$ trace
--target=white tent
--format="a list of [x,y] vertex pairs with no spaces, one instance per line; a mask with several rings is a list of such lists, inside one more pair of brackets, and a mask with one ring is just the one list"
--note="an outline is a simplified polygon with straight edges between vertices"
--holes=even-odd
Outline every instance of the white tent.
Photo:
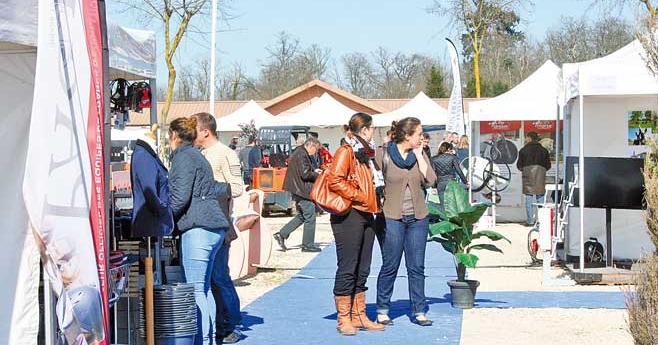
[[[584,156],[603,157],[629,157],[628,134],[628,110],[656,110],[655,96],[658,95],[658,82],[647,68],[643,57],[645,53],[640,43],[636,40],[608,56],[580,63],[563,65],[562,84],[564,96],[560,101],[566,104],[566,126],[565,155],[579,156],[579,176],[583,177]],[[652,251],[653,247],[648,237],[646,225],[641,211],[615,209],[612,213],[612,241],[613,257],[619,259],[638,259],[644,251]],[[570,213],[565,246],[568,254],[581,256],[581,261],[585,258],[582,252],[584,240],[589,237],[598,237],[602,242],[605,235],[605,211],[600,209],[585,209],[585,191],[582,187],[574,198],[578,198],[580,207]]]
[[564,100],[568,100],[580,95],[587,96],[603,95],[607,96],[614,95],[643,95],[658,94],[658,80],[648,70],[644,59],[645,53],[639,41],[635,40],[615,52],[604,57],[579,63],[564,64],[562,71],[562,86],[564,90]]
[[548,59],[543,65],[527,78],[512,89],[494,98],[469,103],[469,121],[490,121],[501,120],[505,121],[520,120],[556,120],[557,102],[561,82],[559,78],[560,68]]
[[388,113],[380,114],[372,116],[375,127],[387,127],[391,126],[392,121],[398,120],[407,117],[415,117],[419,119],[422,125],[430,126],[435,125],[445,125],[447,122],[447,110],[443,108],[421,91],[414,98],[398,109]]
[[348,123],[351,116],[357,112],[334,99],[329,93],[323,93],[315,102],[298,112],[287,114],[286,113],[275,116],[267,125],[300,125],[316,127],[332,127],[341,126]]
[[221,132],[240,132],[241,130],[238,125],[244,123],[248,123],[252,120],[254,120],[256,127],[260,127],[274,118],[274,116],[265,110],[254,101],[251,100],[232,113],[223,117],[217,119],[217,129]]
[[21,337],[25,337],[24,344],[36,339],[38,323],[38,298],[34,283],[38,284],[39,268],[39,259],[33,237],[28,230],[28,214],[23,202],[22,189],[27,153],[27,140],[30,124],[36,60],[36,40],[37,20],[36,1],[13,0],[0,3],[0,71],[3,81],[0,85],[0,103],[5,108],[0,118],[0,134],[4,140],[4,151],[12,154],[0,155],[0,164],[3,168],[0,183],[0,218],[4,227],[3,236],[4,247],[0,254],[0,259],[3,263],[3,283],[0,287],[0,311],[0,344],[19,344]]
[[[3,283],[0,289],[0,311],[0,344],[36,344],[39,325],[39,300],[37,290],[39,283],[39,257],[34,238],[30,229],[28,215],[23,193],[24,180],[28,158],[28,149],[34,142],[29,140],[37,66],[37,29],[38,5],[54,6],[53,2],[30,0],[5,0],[0,3],[0,75],[4,76],[0,87],[0,102],[6,109],[0,117],[0,133],[5,141],[4,150],[12,154],[0,156],[0,164],[3,168],[0,184],[0,217],[4,226],[3,239],[5,246],[0,253],[0,260],[3,264]],[[60,97],[63,85],[46,84],[40,88],[47,94],[49,90],[58,103],[67,102],[66,96]],[[53,102],[51,112],[40,114],[52,114],[54,118],[57,110],[65,112],[59,119],[65,124],[59,127],[59,134],[69,128],[66,121],[70,113]],[[88,81],[74,90],[68,89],[70,98],[92,87],[99,87],[102,83],[93,85]],[[66,3],[67,15],[82,16],[79,4]],[[109,70],[116,75],[135,75],[135,71],[125,71],[121,65]],[[57,166],[51,169],[60,169],[67,161],[65,157],[52,156]],[[46,315],[46,334],[57,321]],[[59,186],[47,185],[45,189],[65,190],[68,183]],[[61,176],[66,181],[75,181],[75,175]],[[37,146],[48,146],[49,139],[43,137],[44,142]],[[61,136],[61,147],[70,137]],[[82,189],[79,185],[75,190],[66,190],[72,194]],[[78,75],[86,75],[91,72],[80,70]],[[57,203],[61,201],[48,198],[48,202]],[[74,106],[84,106],[82,101]],[[142,75],[144,80],[151,75]],[[81,116],[88,115],[83,113],[75,113]],[[100,77],[96,73],[94,81]],[[89,23],[87,28],[94,28]],[[87,223],[91,222],[88,215]],[[56,32],[53,37],[57,39]]]

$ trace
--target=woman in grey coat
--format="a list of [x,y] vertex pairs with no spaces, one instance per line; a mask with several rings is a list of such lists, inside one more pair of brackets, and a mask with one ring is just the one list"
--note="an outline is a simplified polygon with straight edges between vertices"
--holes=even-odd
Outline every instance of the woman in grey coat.
[[186,282],[194,285],[197,310],[197,334],[195,338],[195,345],[210,345],[214,339],[215,321],[215,302],[210,289],[211,273],[215,255],[222,244],[229,224],[219,205],[218,199],[219,187],[214,179],[211,166],[202,154],[192,144],[196,137],[196,120],[192,118],[180,118],[173,121],[169,128],[169,142],[172,150],[171,159],[172,164],[169,174],[170,202],[178,229],[182,232],[181,241],[181,262]]

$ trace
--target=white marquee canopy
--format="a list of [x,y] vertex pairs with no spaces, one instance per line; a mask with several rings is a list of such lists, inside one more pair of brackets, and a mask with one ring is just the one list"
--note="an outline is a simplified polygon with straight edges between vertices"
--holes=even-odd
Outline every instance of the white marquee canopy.
[[273,120],[274,116],[265,110],[253,100],[251,100],[232,113],[226,116],[217,119],[217,130],[221,132],[231,132],[242,131],[238,125],[244,123],[248,123],[253,119],[257,128]]
[[469,121],[518,120],[556,120],[557,101],[560,88],[559,79],[560,68],[548,59],[543,65],[527,78],[512,89],[494,98],[469,103]]
[[562,74],[562,86],[564,90],[564,98],[560,101],[564,102],[579,95],[643,95],[658,94],[658,80],[651,74],[646,66],[645,58],[646,54],[639,40],[634,41],[614,52],[604,57],[579,63],[569,63],[563,65]]
[[341,126],[347,124],[351,116],[357,112],[334,99],[329,93],[324,93],[317,100],[307,107],[296,113],[284,114],[274,116],[272,120],[266,123],[266,125],[300,125],[320,127],[330,127]]
[[447,110],[443,108],[421,91],[412,99],[407,103],[398,109],[391,112],[372,116],[375,127],[387,127],[391,126],[392,121],[398,120],[407,117],[415,117],[419,119],[422,125],[445,125],[447,122]]

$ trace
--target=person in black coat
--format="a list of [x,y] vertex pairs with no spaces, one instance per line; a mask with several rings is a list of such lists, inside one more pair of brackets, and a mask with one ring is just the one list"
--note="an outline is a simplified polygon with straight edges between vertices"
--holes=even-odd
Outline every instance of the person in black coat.
[[459,160],[456,155],[452,153],[453,145],[448,142],[443,142],[439,147],[437,155],[431,158],[431,165],[437,177],[437,183],[436,187],[440,202],[439,209],[444,211],[444,196],[445,190],[449,182],[455,179],[456,174],[461,180],[463,184],[469,184],[467,179],[461,170],[459,164]]
[[131,159],[131,182],[133,197],[133,211],[131,223],[131,232],[134,237],[161,236],[170,235],[173,230],[173,216],[170,206],[167,170],[148,141],[139,139],[136,143]]
[[196,344],[210,345],[215,336],[215,302],[210,289],[211,274],[215,257],[224,240],[229,223],[219,204],[219,193],[227,193],[227,189],[218,187],[218,183],[214,179],[210,164],[201,153],[192,144],[196,138],[196,120],[192,118],[178,118],[171,123],[169,129],[169,141],[172,151],[169,179],[171,207],[178,227],[181,232],[181,262],[186,282],[194,285],[196,302],[198,311],[196,337],[201,341]]
[[317,167],[313,166],[312,156],[316,154],[321,144],[317,138],[313,137],[309,137],[304,144],[297,147],[290,156],[290,160],[284,182],[284,189],[293,194],[293,199],[296,203],[297,213],[281,230],[273,235],[275,239],[283,251],[287,250],[285,241],[293,231],[303,224],[303,228],[302,251],[309,252],[319,252],[321,249],[315,245],[314,240],[316,221],[316,205],[310,198],[310,193],[315,180],[319,176]]

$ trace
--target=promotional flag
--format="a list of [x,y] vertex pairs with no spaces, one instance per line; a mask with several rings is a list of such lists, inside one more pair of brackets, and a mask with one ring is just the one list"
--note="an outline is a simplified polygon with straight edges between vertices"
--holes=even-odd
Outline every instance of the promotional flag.
[[103,79],[103,67],[100,17],[97,0],[53,0],[38,2],[38,46],[33,104],[23,189],[25,203],[47,275],[52,284],[56,300],[56,311],[59,329],[69,344],[108,344],[107,305],[104,186]]
[[463,107],[463,103],[461,85],[459,66],[458,54],[455,46],[450,39],[446,38],[449,52],[450,54],[451,65],[453,76],[453,86],[448,106],[448,115],[446,127],[446,131],[451,132],[455,132],[462,136],[465,132],[465,127]]

